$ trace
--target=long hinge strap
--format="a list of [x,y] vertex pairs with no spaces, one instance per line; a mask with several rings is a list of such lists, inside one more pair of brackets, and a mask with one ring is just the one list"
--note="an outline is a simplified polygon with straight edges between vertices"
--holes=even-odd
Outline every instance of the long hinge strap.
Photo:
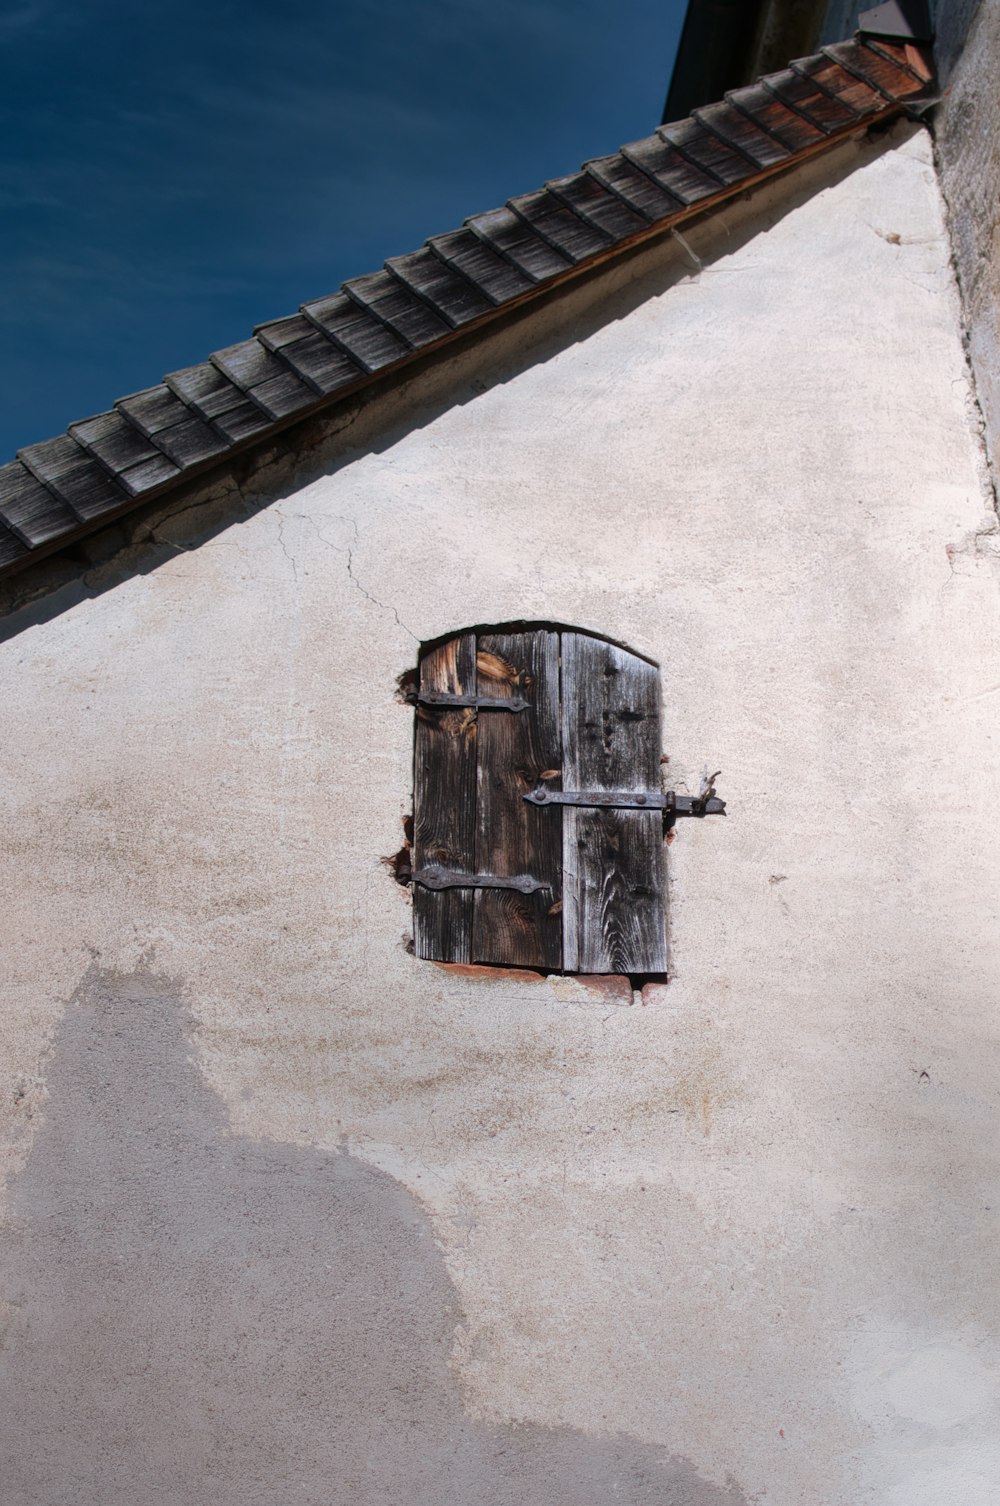
[[714,796],[683,796],[671,791],[665,794],[624,792],[584,791],[556,791],[540,788],[523,795],[524,799],[538,806],[555,805],[568,805],[593,808],[652,809],[664,810],[678,816],[703,816],[707,814],[725,814],[725,802]]
[[525,895],[552,888],[550,884],[530,876],[498,876],[490,874],[471,874],[435,867],[426,867],[412,874],[412,881],[433,890],[452,888],[507,889],[515,890]]

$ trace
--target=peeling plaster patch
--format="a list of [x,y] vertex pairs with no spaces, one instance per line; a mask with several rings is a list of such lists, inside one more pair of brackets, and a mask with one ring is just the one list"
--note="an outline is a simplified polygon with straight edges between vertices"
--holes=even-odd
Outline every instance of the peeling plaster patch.
[[15,1185],[10,1222],[0,1232],[0,1449],[5,1506],[128,1506],[155,1499],[177,1506],[259,1506],[290,1498],[311,1506],[534,1506],[746,1506],[737,1487],[709,1484],[686,1462],[622,1435],[590,1437],[569,1428],[491,1427],[467,1417],[448,1367],[449,1344],[463,1318],[426,1218],[413,1198],[392,1178],[344,1153],[326,1153],[230,1135],[222,1109],[191,1060],[179,990],[173,980],[140,971],[129,976],[93,969],[84,977],[60,1029],[48,1080],[49,1106],[26,1169]]

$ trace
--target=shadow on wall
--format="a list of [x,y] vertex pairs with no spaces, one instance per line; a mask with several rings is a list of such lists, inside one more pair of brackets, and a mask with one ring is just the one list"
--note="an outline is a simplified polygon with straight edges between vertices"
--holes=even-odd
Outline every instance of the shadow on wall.
[[740,1491],[706,1483],[687,1463],[625,1437],[601,1438],[525,1425],[492,1428],[468,1419],[447,1364],[451,1334],[462,1315],[427,1220],[412,1197],[390,1177],[352,1158],[229,1135],[222,1109],[192,1061],[177,987],[161,976],[104,974],[94,968],[84,979],[61,1027],[49,1078],[47,1111],[0,1237],[0,1400],[0,1466],[5,1506],[130,1506],[154,1500],[168,1506],[269,1506],[292,1499],[304,1506],[580,1506],[743,1506]]

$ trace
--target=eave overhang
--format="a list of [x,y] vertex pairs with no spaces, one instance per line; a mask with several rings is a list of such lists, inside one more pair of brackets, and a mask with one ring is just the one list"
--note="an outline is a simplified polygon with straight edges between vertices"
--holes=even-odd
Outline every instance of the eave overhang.
[[650,135],[492,211],[472,216],[460,229],[430,238],[420,250],[388,260],[381,271],[346,282],[335,294],[303,304],[297,313],[260,325],[251,337],[116,403],[112,409],[72,424],[64,435],[23,448],[0,472],[0,575],[11,574],[152,501],[158,501],[282,432],[522,307],[852,136],[933,101],[930,50],[917,45],[859,36],[796,62]]

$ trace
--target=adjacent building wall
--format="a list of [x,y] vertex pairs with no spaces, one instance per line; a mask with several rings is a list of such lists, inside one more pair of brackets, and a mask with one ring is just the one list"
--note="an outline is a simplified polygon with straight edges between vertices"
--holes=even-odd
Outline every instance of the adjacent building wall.
[[935,118],[939,168],[946,202],[966,321],[968,353],[974,371],[994,473],[1000,463],[1000,247],[1000,112],[997,107],[997,80],[1000,75],[1000,9],[995,4],[967,2],[940,9],[938,49],[944,94]]
[[[6,1212],[0,1244],[0,1445],[6,1506],[393,1503],[768,1506],[993,1506],[1000,1467],[1000,1313],[995,1284],[1000,1057],[996,713],[1000,667],[994,532],[938,188],[926,133],[910,125],[874,143],[855,143],[624,263],[372,405],[344,413],[323,439],[159,518],[141,551],[18,620],[1,658]],[[575,623],[626,642],[661,662],[668,778],[682,789],[719,767],[727,819],[681,826],[669,850],[671,982],[634,997],[627,984],[449,971],[411,956],[407,899],[379,860],[397,847],[410,797],[412,712],[393,697],[421,642],[470,624],[526,617]]]

